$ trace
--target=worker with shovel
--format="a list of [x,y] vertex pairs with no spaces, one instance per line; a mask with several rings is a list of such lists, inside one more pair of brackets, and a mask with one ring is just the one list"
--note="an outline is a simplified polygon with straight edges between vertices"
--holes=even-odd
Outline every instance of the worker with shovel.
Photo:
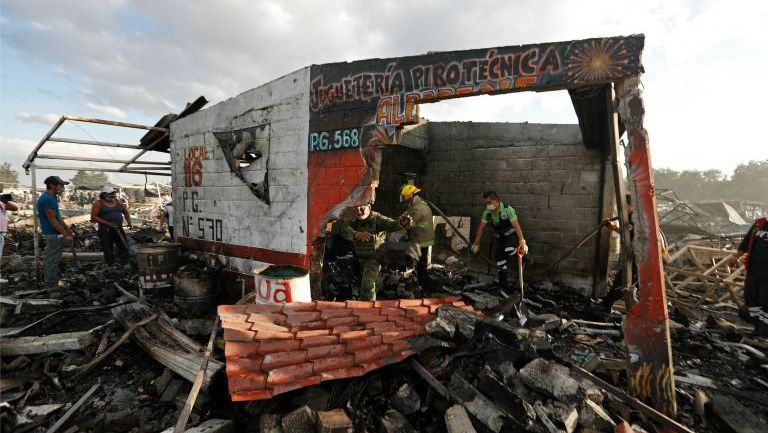
[[91,221],[98,223],[98,234],[100,238],[106,264],[109,266],[115,265],[115,250],[121,265],[127,265],[129,252],[126,246],[125,238],[126,236],[122,226],[124,217],[128,227],[132,227],[131,218],[126,204],[116,199],[115,189],[111,186],[107,185],[102,188],[98,201],[97,199],[92,206],[91,213]]
[[[508,277],[508,261],[519,262],[529,251],[515,211],[511,206],[504,205],[500,200],[498,194],[493,191],[488,191],[482,196],[486,209],[483,213],[471,250],[475,254],[479,253],[481,239],[486,226],[490,224],[493,230],[496,241],[496,250],[495,254],[496,266],[499,276],[499,285],[501,293],[508,297],[509,282]],[[522,275],[518,275],[519,280]]]

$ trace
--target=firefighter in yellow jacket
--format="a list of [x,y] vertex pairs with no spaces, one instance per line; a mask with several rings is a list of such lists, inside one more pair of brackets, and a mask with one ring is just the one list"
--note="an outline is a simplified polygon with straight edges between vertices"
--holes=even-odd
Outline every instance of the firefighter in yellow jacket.
[[408,240],[416,244],[418,248],[419,253],[416,264],[417,277],[419,284],[422,288],[426,286],[427,280],[427,270],[431,248],[434,244],[435,240],[435,233],[432,210],[425,200],[418,195],[422,190],[411,183],[402,187],[400,194],[403,202],[407,207],[401,217],[401,224],[406,225],[407,236]]

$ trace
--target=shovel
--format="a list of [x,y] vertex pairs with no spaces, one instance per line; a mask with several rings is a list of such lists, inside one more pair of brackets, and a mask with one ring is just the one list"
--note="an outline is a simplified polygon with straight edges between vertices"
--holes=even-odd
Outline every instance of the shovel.
[[516,301],[512,299],[500,304],[490,312],[490,316],[502,320],[505,314],[511,311],[514,311],[515,315],[519,321],[521,326],[524,326],[528,319],[529,313],[523,302],[524,298],[523,260],[523,252],[518,248],[518,252],[516,253],[518,264],[518,273],[519,277],[518,282],[520,294],[520,300]]
[[519,246],[517,250],[518,267],[520,299],[519,303],[515,307],[515,311],[517,316],[520,321],[521,326],[523,326],[527,320],[527,313],[526,308],[523,304],[524,298],[524,289],[523,266],[523,258],[524,254]]
[[71,244],[72,244],[71,250],[73,258],[73,261],[77,269],[82,271],[83,269],[82,263],[79,260],[77,256],[75,246],[75,242],[79,235],[73,230],[71,230],[72,234],[72,240]]
[[122,231],[115,227],[109,227],[117,233],[117,237],[119,238],[121,242],[128,252],[129,256],[128,259],[131,264],[137,266],[137,261],[135,248],[128,244],[127,238],[126,240],[127,235],[124,236]]

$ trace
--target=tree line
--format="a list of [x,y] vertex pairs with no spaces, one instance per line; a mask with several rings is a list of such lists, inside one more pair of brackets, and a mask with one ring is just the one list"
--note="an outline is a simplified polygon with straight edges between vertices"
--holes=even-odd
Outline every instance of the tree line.
[[[75,176],[70,179],[74,187],[84,187],[92,189],[98,188],[110,182],[109,176],[105,173],[100,171],[85,171],[81,170],[76,172]],[[19,174],[8,162],[0,164],[0,186],[7,188],[14,188],[19,186]]]
[[747,200],[768,203],[768,160],[755,160],[737,166],[732,175],[728,176],[719,170],[712,169],[700,171],[696,170],[687,170],[679,171],[667,168],[655,169],[654,174],[655,185],[657,189],[673,189],[681,199],[690,201],[711,200]]

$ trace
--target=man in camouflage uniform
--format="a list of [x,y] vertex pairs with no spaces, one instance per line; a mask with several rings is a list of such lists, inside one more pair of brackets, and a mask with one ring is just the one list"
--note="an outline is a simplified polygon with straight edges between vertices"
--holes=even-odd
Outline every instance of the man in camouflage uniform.
[[376,251],[385,241],[386,233],[402,230],[402,226],[399,221],[396,221],[371,210],[371,203],[357,207],[357,216],[355,220],[346,224],[342,229],[342,238],[352,242],[355,256],[362,270],[362,277],[360,299],[365,300],[376,300],[376,283],[382,266],[376,258]]

